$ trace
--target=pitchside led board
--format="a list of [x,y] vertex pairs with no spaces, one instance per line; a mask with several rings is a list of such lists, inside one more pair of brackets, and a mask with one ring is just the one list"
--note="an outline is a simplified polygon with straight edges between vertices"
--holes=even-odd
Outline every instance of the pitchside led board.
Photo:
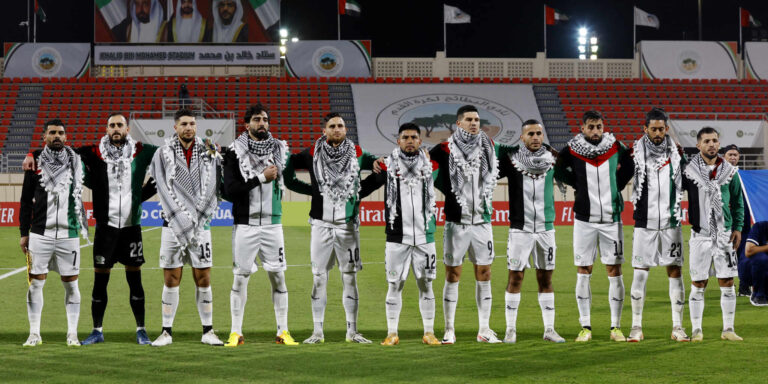
[[94,43],[138,43],[145,44],[168,43],[198,44],[202,43],[223,44],[264,43],[277,41],[277,29],[280,16],[280,7],[279,0],[101,0],[95,0],[94,17]]
[[456,127],[456,111],[463,105],[473,105],[478,109],[481,121],[481,129],[496,142],[508,145],[517,144],[520,139],[522,122],[529,119],[541,120],[531,84],[505,84],[501,85],[481,84],[367,84],[352,84],[359,142],[361,146],[373,154],[382,155],[390,153],[396,145],[399,126],[410,121],[421,127],[423,145],[430,148],[446,140]]

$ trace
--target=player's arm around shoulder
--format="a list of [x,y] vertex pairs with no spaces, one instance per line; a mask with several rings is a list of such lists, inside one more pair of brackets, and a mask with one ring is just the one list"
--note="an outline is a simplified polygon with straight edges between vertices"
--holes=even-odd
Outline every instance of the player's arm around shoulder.
[[381,172],[377,173],[372,173],[360,182],[360,188],[359,197],[361,200],[371,194],[376,190],[382,186],[386,184],[387,178],[387,170],[388,168],[386,162],[382,162],[381,167]]
[[556,161],[554,168],[554,177],[556,180],[569,185],[573,187],[575,186],[575,178],[572,167],[573,163],[573,157],[570,153],[570,149],[567,145],[563,150],[559,152],[557,156]]
[[310,195],[312,194],[312,189],[311,184],[305,182],[298,179],[296,175],[296,169],[304,169],[312,171],[312,156],[310,152],[310,148],[306,148],[302,152],[290,155],[287,160],[283,172],[283,180],[285,185],[288,189],[301,194]]
[[738,171],[733,177],[729,183],[730,201],[730,205],[733,218],[731,231],[741,231],[743,225],[745,213],[745,209],[742,196],[742,188]]

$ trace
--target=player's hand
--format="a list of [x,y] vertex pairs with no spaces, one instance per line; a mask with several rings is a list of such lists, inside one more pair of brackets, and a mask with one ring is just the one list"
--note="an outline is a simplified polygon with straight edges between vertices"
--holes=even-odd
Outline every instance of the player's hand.
[[373,167],[373,171],[374,173],[379,174],[382,170],[382,166],[384,163],[384,161],[385,157],[380,157],[374,161]]
[[22,164],[22,170],[25,171],[35,171],[36,169],[36,164],[34,160],[34,156],[29,155],[27,156],[26,156]]
[[29,242],[29,236],[22,236],[20,239],[20,246],[23,253],[26,254],[28,250]]
[[276,165],[270,165],[265,169],[263,173],[268,183],[276,179],[278,174]]
[[741,242],[741,232],[739,231],[732,231],[732,233],[730,237],[730,241],[732,245],[733,250],[737,250]]

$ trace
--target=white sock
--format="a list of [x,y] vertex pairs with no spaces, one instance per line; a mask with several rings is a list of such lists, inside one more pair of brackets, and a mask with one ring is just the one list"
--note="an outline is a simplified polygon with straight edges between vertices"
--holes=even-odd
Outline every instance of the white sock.
[[516,324],[518,312],[519,305],[521,301],[521,293],[512,293],[505,291],[505,306],[506,330],[516,329]]
[[428,280],[417,280],[417,285],[419,289],[419,307],[421,314],[425,333],[429,332],[434,333],[435,303],[435,298],[432,286],[432,281]]
[[675,278],[669,277],[669,294],[672,311],[672,319],[673,327],[682,327],[682,320],[683,316],[685,295],[683,282],[683,278]]
[[75,280],[70,282],[62,282],[65,290],[65,304],[68,328],[67,334],[77,333],[77,330],[80,312],[80,306],[81,298],[79,290],[78,281]]
[[322,273],[320,274],[313,275],[313,286],[311,294],[311,303],[314,327],[313,334],[318,335],[323,335],[323,326],[324,316],[327,300],[327,285],[328,277],[327,273]]
[[247,289],[250,276],[234,274],[233,285],[230,294],[231,326],[231,332],[235,332],[242,336],[242,326],[244,315],[244,310],[247,300]]
[[195,296],[198,310],[202,326],[212,326],[212,313],[213,309],[212,302],[212,290],[210,286],[206,287],[197,287]]
[[591,318],[590,314],[591,310],[591,289],[590,284],[591,274],[583,274],[577,273],[577,279],[575,293],[576,293],[577,305],[579,312],[579,322],[582,327],[591,327]]
[[492,304],[491,281],[476,281],[476,302],[478,310],[479,330],[489,329],[489,321]]
[[736,300],[735,287],[731,286],[732,287],[720,287],[721,293],[721,301],[720,299],[723,321],[723,330],[734,330],[734,324],[736,304]]
[[342,273],[343,293],[343,305],[345,310],[347,325],[347,335],[352,336],[357,333],[358,303],[359,298],[355,272],[348,273]]
[[27,303],[28,317],[30,329],[30,334],[40,334],[40,330],[41,316],[44,302],[43,295],[43,288],[45,284],[45,280],[32,279],[32,281],[28,289],[27,296]]
[[611,318],[611,327],[620,327],[620,323],[622,312],[625,293],[625,289],[623,281],[623,276],[609,277],[609,294]]
[[451,283],[446,280],[443,292],[443,300],[444,302],[443,307],[445,326],[445,330],[454,330],[454,321],[456,309],[458,298],[458,286],[459,282]]
[[634,269],[634,274],[630,292],[632,312],[632,327],[642,327],[642,317],[644,304],[645,300],[646,288],[649,271],[638,269]]
[[402,290],[404,286],[404,281],[399,281],[397,282],[388,282],[388,289],[385,301],[388,335],[393,333],[397,334],[398,330],[399,317],[402,309]]
[[546,293],[538,293],[538,299],[542,314],[543,324],[545,330],[550,329],[554,329],[555,311],[555,298],[553,292]]
[[287,322],[288,310],[288,292],[285,280],[285,276],[283,271],[279,271],[277,272],[268,272],[268,276],[272,287],[272,298],[276,321],[277,331],[277,335],[281,334],[283,330],[288,330]]
[[169,287],[164,285],[162,293],[162,326],[165,328],[169,328],[173,326],[175,316],[179,301],[179,287]]
[[690,294],[689,299],[689,307],[692,329],[692,330],[702,329],[702,319],[704,308],[704,294],[705,288],[699,288],[692,285]]

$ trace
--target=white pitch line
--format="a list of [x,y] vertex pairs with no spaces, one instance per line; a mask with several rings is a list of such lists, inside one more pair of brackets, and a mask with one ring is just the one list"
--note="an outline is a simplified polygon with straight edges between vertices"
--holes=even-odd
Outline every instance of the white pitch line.
[[[25,265],[24,267],[20,267],[2,275],[0,275],[0,280],[2,280],[6,278],[22,272],[26,270],[27,268]],[[80,249],[93,245],[93,243],[89,241],[87,244],[80,245]],[[142,232],[146,232],[157,229],[162,227],[153,227],[148,229],[142,230]]]

